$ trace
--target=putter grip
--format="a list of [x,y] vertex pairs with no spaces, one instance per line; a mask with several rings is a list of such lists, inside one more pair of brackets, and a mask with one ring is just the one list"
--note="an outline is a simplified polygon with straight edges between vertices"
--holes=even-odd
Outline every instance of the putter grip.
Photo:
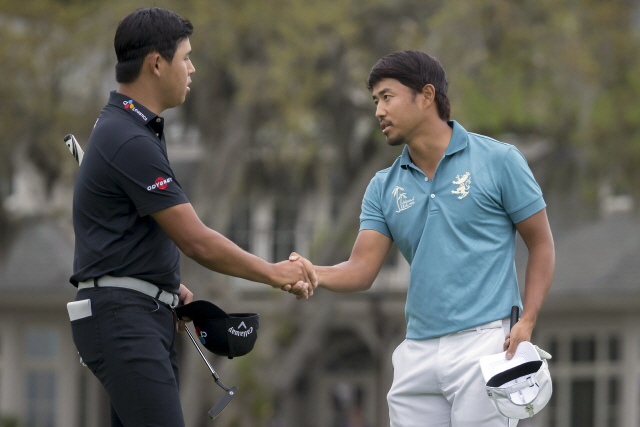
[[514,305],[511,310],[510,321],[510,331],[517,322],[519,318],[519,306],[515,305]]
[[65,143],[72,154],[78,163],[81,164],[83,157],[84,153],[82,149],[76,139],[72,134],[67,134],[64,138]]

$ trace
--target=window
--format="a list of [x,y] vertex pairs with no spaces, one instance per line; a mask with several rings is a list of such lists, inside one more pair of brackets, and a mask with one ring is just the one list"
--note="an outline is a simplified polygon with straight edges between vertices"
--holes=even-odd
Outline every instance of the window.
[[546,421],[543,425],[551,427],[621,427],[621,393],[624,374],[622,361],[623,357],[623,343],[618,333],[610,330],[599,330],[595,328],[591,332],[583,330],[579,331],[565,331],[549,334],[546,339],[539,341],[545,344],[541,346],[548,350],[553,356],[549,363],[554,388],[554,392],[547,408],[542,412]]
[[573,338],[571,345],[571,358],[572,362],[594,362],[596,355],[596,343],[595,338],[591,337],[586,338]]
[[25,418],[27,422],[27,427],[56,427],[57,377],[61,338],[60,333],[57,329],[45,327],[33,327],[26,330],[25,343],[25,353],[26,409]]
[[244,202],[240,203],[236,203],[232,212],[232,216],[227,237],[241,248],[247,251],[250,251],[250,231],[251,227],[250,222],[250,211],[248,202]]
[[53,329],[30,329],[27,334],[27,356],[32,359],[51,360],[56,360],[58,355],[60,337],[58,331]]
[[27,374],[27,425],[30,427],[55,427],[55,412],[56,380],[55,372],[31,372]]
[[273,256],[272,261],[276,262],[288,259],[290,253],[296,250],[296,221],[298,204],[295,199],[284,198],[277,200],[274,215],[274,221]]
[[583,379],[579,380],[573,380],[571,383],[571,427],[594,427],[595,380],[591,379]]

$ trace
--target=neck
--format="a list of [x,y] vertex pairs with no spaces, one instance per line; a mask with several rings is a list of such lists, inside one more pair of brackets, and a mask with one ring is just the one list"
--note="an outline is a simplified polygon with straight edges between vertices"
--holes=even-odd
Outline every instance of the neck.
[[410,141],[407,142],[409,153],[414,164],[419,168],[431,179],[439,162],[445,153],[451,139],[452,133],[452,129],[447,122],[438,118],[427,122],[419,134]]
[[153,112],[154,114],[159,115],[166,109],[162,104],[160,97],[156,95],[157,90],[142,79],[139,78],[131,83],[120,83],[118,87],[117,92],[129,97],[137,102],[141,103],[146,108]]

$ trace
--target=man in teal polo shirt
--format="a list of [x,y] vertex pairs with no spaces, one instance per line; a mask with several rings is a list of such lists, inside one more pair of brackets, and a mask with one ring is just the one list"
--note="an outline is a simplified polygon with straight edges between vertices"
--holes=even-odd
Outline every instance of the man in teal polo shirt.
[[[354,292],[369,289],[380,270],[394,241],[411,266],[411,272],[405,314],[407,325],[406,339],[393,354],[394,378],[388,398],[392,427],[488,427],[508,425],[508,420],[499,414],[486,394],[479,366],[480,357],[506,350],[510,359],[519,343],[530,339],[539,311],[551,285],[554,266],[554,246],[541,191],[521,153],[515,147],[484,136],[467,132],[459,123],[449,120],[450,112],[445,71],[437,60],[422,52],[404,51],[390,54],[376,63],[367,79],[382,131],[391,147],[406,144],[402,154],[391,167],[377,173],[367,188],[362,205],[360,231],[348,261],[331,267],[317,267],[318,285],[334,292]],[[523,305],[520,298],[514,260],[516,229],[529,249]],[[522,316],[509,335],[507,319],[514,304],[522,307]]]

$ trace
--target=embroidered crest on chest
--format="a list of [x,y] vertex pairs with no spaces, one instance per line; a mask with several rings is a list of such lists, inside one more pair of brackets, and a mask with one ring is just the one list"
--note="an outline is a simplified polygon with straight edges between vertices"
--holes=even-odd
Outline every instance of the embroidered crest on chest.
[[400,186],[396,186],[392,193],[396,200],[398,210],[395,212],[398,213],[409,208],[415,204],[415,198],[408,199],[404,189]]
[[457,175],[456,180],[452,181],[453,184],[458,186],[456,189],[451,191],[452,194],[459,194],[458,199],[462,199],[468,195],[470,187],[471,182],[470,177],[470,173],[466,172],[463,176]]

